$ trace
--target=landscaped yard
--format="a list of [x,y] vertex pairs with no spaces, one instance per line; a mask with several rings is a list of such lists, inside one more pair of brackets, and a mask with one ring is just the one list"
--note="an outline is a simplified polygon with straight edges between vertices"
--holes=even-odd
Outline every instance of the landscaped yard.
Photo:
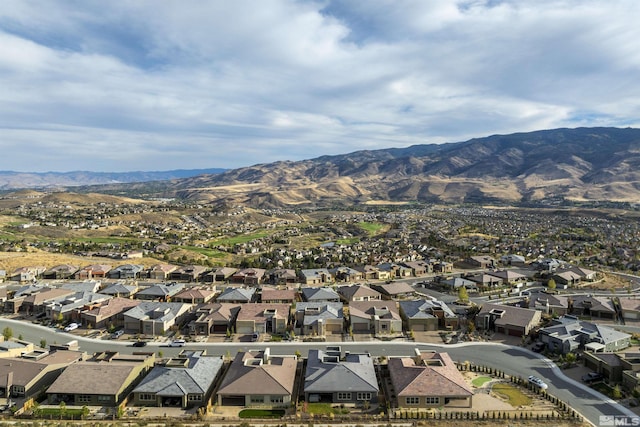
[[485,376],[481,376],[476,378],[472,381],[472,385],[476,387],[480,387],[484,385],[486,383],[492,380],[492,378],[490,377]]
[[239,418],[280,418],[285,415],[285,409],[245,409],[239,412]]
[[304,408],[305,412],[315,415],[343,414],[349,413],[349,409],[338,407],[334,407],[329,403],[306,403]]
[[518,388],[510,384],[503,383],[499,383],[492,386],[491,390],[498,395],[502,397],[507,399],[508,403],[514,407],[530,405],[532,401],[530,397],[521,392]]

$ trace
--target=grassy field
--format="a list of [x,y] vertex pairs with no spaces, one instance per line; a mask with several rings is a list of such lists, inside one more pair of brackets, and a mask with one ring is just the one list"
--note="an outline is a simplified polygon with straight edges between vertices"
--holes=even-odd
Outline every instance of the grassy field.
[[362,229],[367,232],[369,236],[373,236],[378,234],[385,229],[389,227],[389,225],[387,224],[367,222],[360,222],[356,224]]
[[492,378],[485,376],[481,376],[476,378],[472,381],[472,385],[476,387],[480,387],[484,385],[486,383],[492,380]]
[[491,389],[494,393],[507,399],[508,403],[514,407],[530,405],[532,401],[530,397],[521,392],[518,388],[510,384],[501,383],[493,385]]
[[273,233],[267,232],[258,232],[250,234],[242,235],[227,238],[216,239],[209,242],[210,245],[215,245],[232,246],[236,244],[240,244],[245,243],[271,235]]

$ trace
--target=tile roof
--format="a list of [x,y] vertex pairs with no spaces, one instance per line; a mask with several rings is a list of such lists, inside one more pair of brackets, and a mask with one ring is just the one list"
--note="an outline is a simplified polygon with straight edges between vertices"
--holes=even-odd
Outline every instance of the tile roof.
[[291,395],[293,391],[297,364],[296,357],[264,356],[270,350],[266,348],[264,352],[239,352],[234,359],[227,372],[218,391],[219,394],[236,395],[268,394],[275,395]]

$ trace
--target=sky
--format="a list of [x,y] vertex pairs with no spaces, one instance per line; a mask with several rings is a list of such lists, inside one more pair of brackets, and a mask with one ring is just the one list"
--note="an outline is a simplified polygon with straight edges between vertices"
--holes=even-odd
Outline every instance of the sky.
[[111,172],[234,167],[412,145],[464,141],[470,138],[562,127],[640,126],[640,0],[343,0],[337,1],[245,0],[1,0],[0,9],[0,170],[40,172],[85,170]]

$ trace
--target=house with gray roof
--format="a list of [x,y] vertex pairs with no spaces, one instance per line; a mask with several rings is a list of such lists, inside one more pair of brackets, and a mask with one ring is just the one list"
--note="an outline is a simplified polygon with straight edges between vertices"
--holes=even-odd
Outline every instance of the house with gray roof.
[[138,305],[128,310],[124,314],[124,330],[130,333],[139,333],[152,336],[162,335],[174,325],[179,326],[191,312],[193,306],[191,304],[158,302],[143,302]]
[[353,353],[343,354],[340,347],[329,347],[325,350],[309,349],[304,379],[304,394],[306,402],[317,402],[359,404],[366,402],[377,403],[379,389],[374,365],[372,357],[368,354],[357,354]]
[[626,348],[630,346],[631,335],[606,326],[580,320],[576,316],[565,315],[553,321],[552,325],[544,328],[540,329],[539,334],[540,340],[544,343],[550,351],[556,351],[564,354],[578,350],[586,350],[596,352],[615,352]]
[[126,285],[123,283],[119,282],[106,287],[98,292],[100,293],[114,297],[130,298],[138,291],[138,287],[135,285]]
[[91,292],[95,293],[98,292],[101,286],[101,281],[91,280],[86,280],[84,281],[67,282],[61,285],[60,288],[65,289],[71,290],[75,292]]
[[186,266],[180,267],[169,274],[169,280],[177,280],[189,282],[196,282],[200,280],[202,276],[208,271],[208,268],[203,266],[197,265],[190,265]]
[[339,334],[343,332],[344,326],[343,304],[338,302],[301,302],[296,304],[295,320],[296,324],[296,333],[300,335],[313,336],[325,336],[328,334]]
[[62,264],[50,268],[46,270],[43,274],[43,279],[54,280],[60,280],[73,278],[75,274],[79,269],[79,266],[66,264]]
[[230,280],[231,276],[238,270],[236,268],[226,267],[217,267],[203,275],[203,281],[208,282],[224,282]]
[[388,299],[396,299],[409,298],[415,295],[415,289],[405,282],[396,281],[398,282],[394,282],[382,284],[371,284],[371,287],[376,290],[382,294],[383,298]]
[[301,289],[302,296],[304,301],[312,302],[315,301],[323,301],[340,302],[340,295],[334,290],[332,288],[324,287],[316,288],[318,287],[305,287]]
[[440,329],[457,329],[459,321],[458,316],[442,301],[434,299],[421,299],[417,300],[407,300],[399,302],[400,314],[405,322],[407,330],[420,331],[432,331]]
[[113,297],[95,292],[82,291],[56,299],[46,304],[45,307],[46,316],[53,320],[57,320],[62,319],[70,321],[80,321],[82,311],[86,310],[91,307],[97,307]]
[[189,333],[192,335],[201,335],[208,336],[214,333],[219,333],[223,334],[231,330],[235,324],[235,320],[240,310],[242,304],[228,303],[210,303],[198,307],[195,320],[189,323]]
[[335,268],[329,269],[329,271],[333,276],[337,282],[352,282],[362,280],[363,276],[362,272],[352,268],[344,266],[340,266]]
[[204,350],[191,351],[186,350],[181,352],[179,356],[171,358],[162,364],[155,366],[132,392],[132,404],[139,406],[177,407],[184,408],[205,406],[211,397],[216,381],[222,370],[223,360],[222,356],[208,356]]
[[257,298],[257,293],[256,295],[257,288],[251,287],[252,288],[236,287],[227,287],[221,294],[216,297],[216,301],[222,303],[249,303],[255,301]]
[[442,280],[440,283],[452,289],[457,290],[462,287],[465,287],[466,289],[474,291],[477,290],[477,285],[474,281],[459,277],[455,277],[450,279]]
[[135,295],[136,299],[151,301],[169,302],[173,296],[179,293],[185,288],[185,284],[173,282],[169,284],[155,284],[139,291]]
[[140,277],[144,270],[144,265],[125,264],[116,267],[109,271],[108,276],[112,279],[135,279]]

